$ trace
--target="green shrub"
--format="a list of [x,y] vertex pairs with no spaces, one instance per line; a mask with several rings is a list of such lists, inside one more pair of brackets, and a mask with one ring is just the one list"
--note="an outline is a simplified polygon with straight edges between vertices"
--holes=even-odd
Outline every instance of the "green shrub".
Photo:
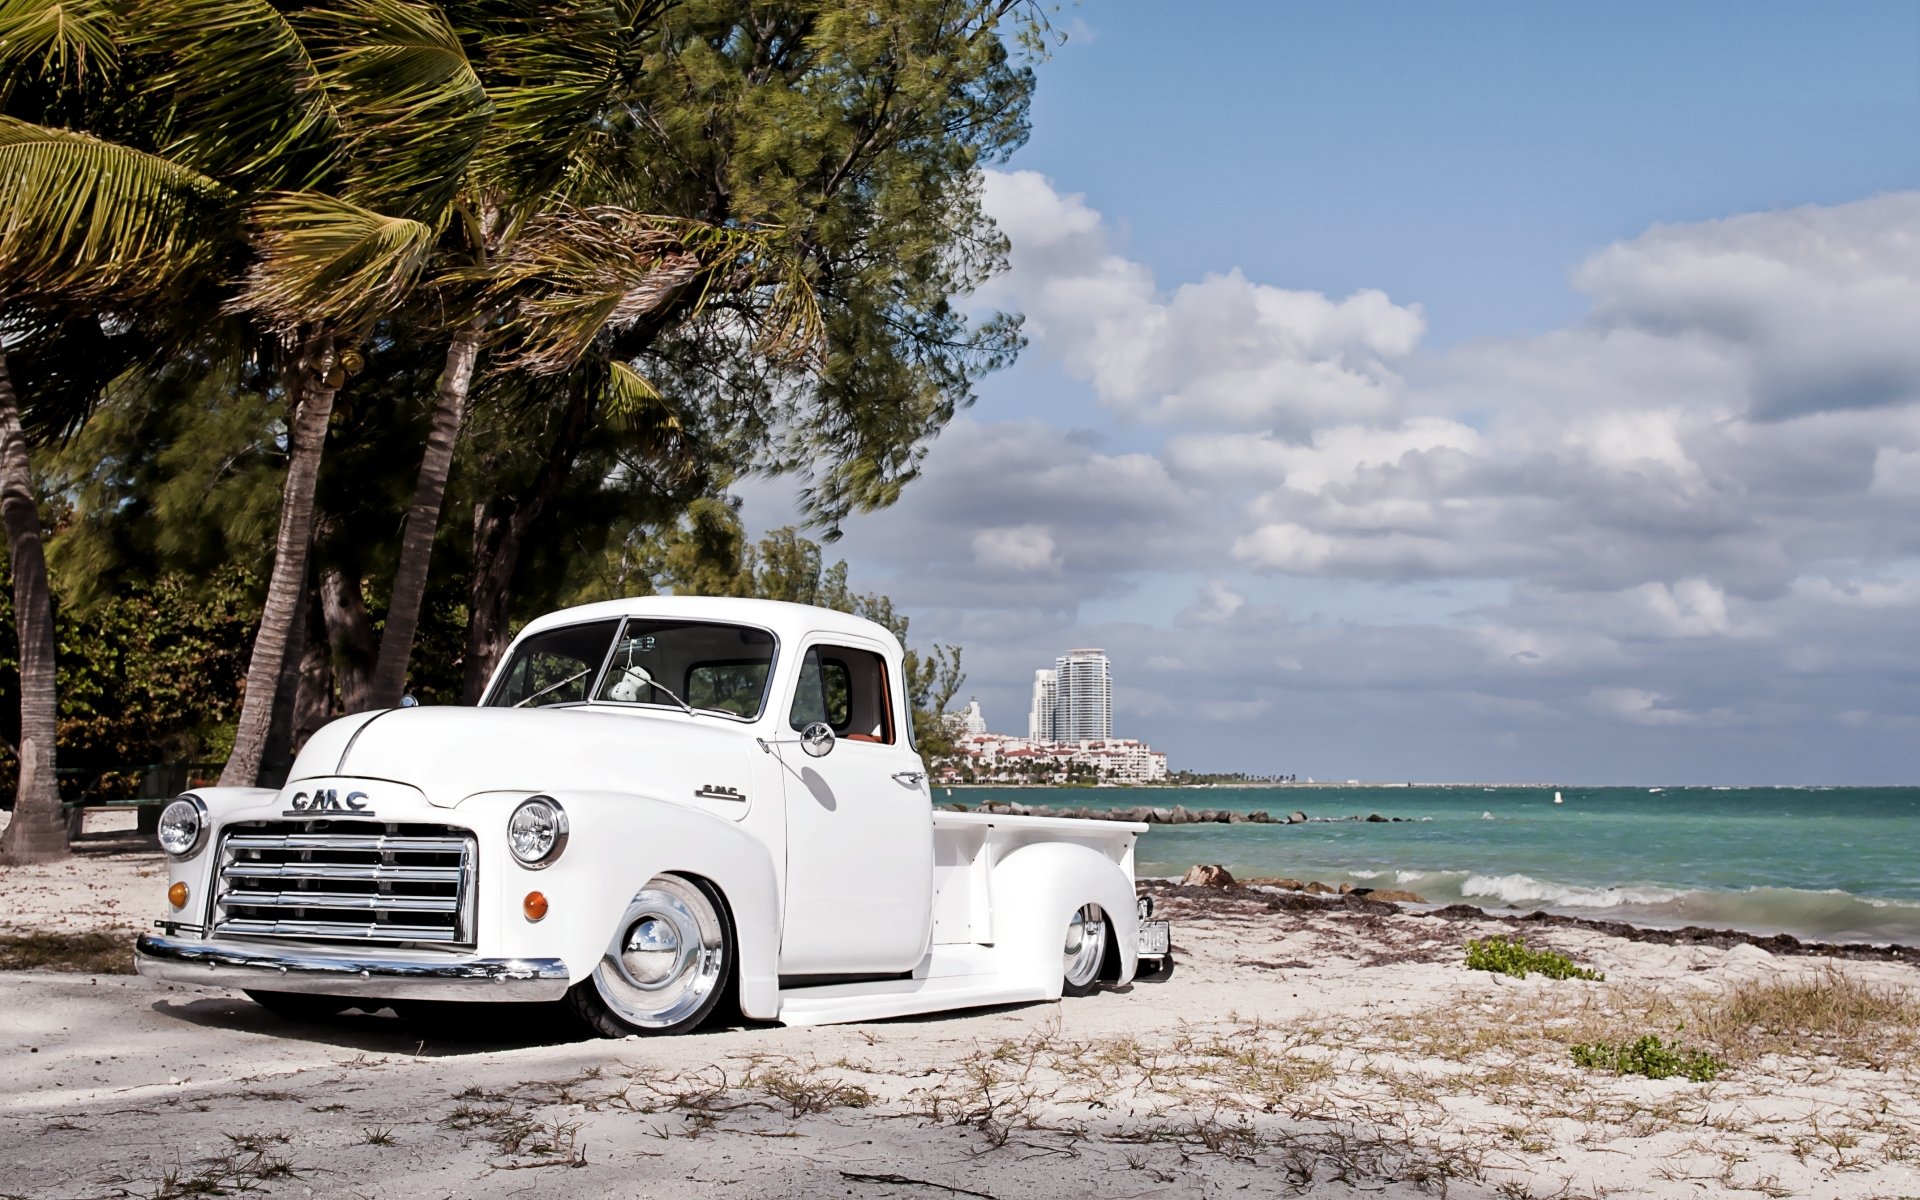
[[1678,1076],[1697,1082],[1707,1082],[1716,1078],[1727,1065],[1707,1051],[1684,1049],[1676,1043],[1663,1043],[1658,1036],[1646,1035],[1631,1043],[1593,1042],[1572,1046],[1572,1055],[1576,1065],[1587,1069],[1608,1070],[1618,1074],[1638,1074],[1653,1080]]
[[1494,935],[1482,940],[1469,940],[1466,949],[1466,965],[1468,969],[1489,971],[1524,978],[1534,971],[1557,981],[1572,978],[1598,981],[1605,979],[1602,973],[1575,965],[1566,957],[1558,953],[1529,949],[1521,939]]

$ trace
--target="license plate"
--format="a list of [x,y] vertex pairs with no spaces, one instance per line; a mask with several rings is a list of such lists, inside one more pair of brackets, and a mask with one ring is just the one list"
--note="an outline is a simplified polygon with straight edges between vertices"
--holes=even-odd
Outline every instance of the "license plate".
[[1138,944],[1138,954],[1145,956],[1164,956],[1170,953],[1170,922],[1163,920],[1142,922],[1139,927]]

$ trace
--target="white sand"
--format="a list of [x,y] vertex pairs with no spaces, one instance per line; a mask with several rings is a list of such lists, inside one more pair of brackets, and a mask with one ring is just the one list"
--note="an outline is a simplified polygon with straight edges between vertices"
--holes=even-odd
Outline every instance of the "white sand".
[[[1221,901],[1197,918],[1172,901],[1181,960],[1173,979],[1064,1003],[860,1026],[738,1029],[671,1039],[560,1041],[528,1019],[523,1040],[482,1047],[386,1015],[289,1024],[223,989],[160,988],[130,977],[1,972],[0,1196],[169,1196],[210,1180],[279,1196],[482,1196],[759,1197],[1386,1196],[1920,1196],[1920,1091],[1912,1058],[1868,1068],[1800,1055],[1740,1065],[1715,1083],[1619,1077],[1574,1069],[1564,1046],[1520,1052],[1488,1035],[1505,1013],[1525,1024],[1609,1002],[1627,988],[1676,995],[1828,969],[1820,960],[1635,943],[1567,929],[1528,934],[1608,973],[1608,983],[1514,980],[1462,968],[1463,939],[1506,928],[1407,915],[1267,912],[1255,901]],[[159,897],[160,863],[141,853],[1,873],[13,928],[132,928]],[[1920,970],[1893,964],[1839,963],[1836,969],[1920,996]]]

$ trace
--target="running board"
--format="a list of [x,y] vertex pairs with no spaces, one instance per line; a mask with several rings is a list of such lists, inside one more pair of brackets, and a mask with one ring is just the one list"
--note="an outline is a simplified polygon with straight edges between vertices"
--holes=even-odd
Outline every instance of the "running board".
[[782,989],[778,1021],[787,1025],[813,1025],[870,1021],[956,1009],[1057,1000],[1059,995],[1042,986],[1008,984],[993,967],[993,952],[987,947],[938,947],[915,973],[917,978]]

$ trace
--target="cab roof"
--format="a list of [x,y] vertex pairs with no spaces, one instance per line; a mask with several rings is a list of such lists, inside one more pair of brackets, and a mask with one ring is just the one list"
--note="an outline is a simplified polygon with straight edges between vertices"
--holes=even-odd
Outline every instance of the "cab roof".
[[832,609],[780,601],[727,597],[655,595],[620,599],[575,606],[548,613],[529,623],[514,640],[552,628],[620,617],[656,617],[727,622],[762,627],[772,632],[784,642],[817,633],[857,636],[899,650],[899,643],[891,631],[873,621]]

